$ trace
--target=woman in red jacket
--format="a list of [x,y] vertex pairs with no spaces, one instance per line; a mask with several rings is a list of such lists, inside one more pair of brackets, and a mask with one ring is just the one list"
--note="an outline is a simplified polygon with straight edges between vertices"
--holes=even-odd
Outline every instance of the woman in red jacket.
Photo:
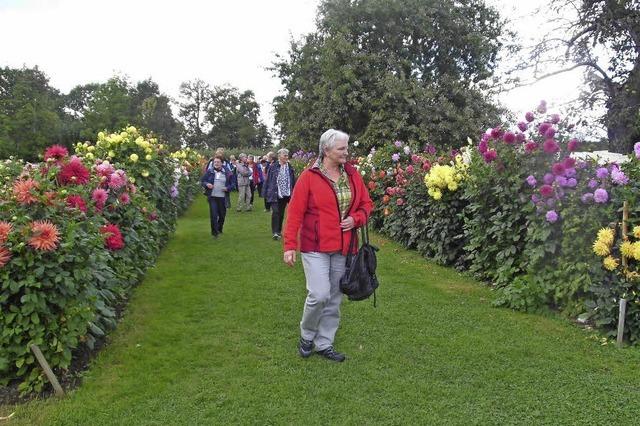
[[345,355],[334,350],[333,343],[339,324],[342,295],[339,288],[339,282],[345,270],[345,263],[353,228],[366,225],[373,205],[363,180],[356,169],[347,162],[349,135],[331,128],[321,135],[319,146],[319,156],[314,166],[300,174],[291,198],[284,235],[284,262],[292,267],[296,259],[296,249],[300,248],[308,292],[300,325],[301,337],[298,346],[299,355],[306,358],[315,351],[326,358],[338,362],[344,361]]

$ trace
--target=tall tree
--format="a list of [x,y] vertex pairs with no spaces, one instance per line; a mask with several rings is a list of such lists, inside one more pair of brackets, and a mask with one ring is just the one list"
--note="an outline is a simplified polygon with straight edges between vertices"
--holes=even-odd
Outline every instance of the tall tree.
[[278,57],[272,68],[284,87],[284,93],[274,99],[275,117],[284,144],[294,147],[314,147],[319,134],[329,127],[338,127],[350,133],[366,146],[372,146],[394,138],[433,143],[442,146],[458,146],[497,119],[498,111],[488,100],[484,89],[495,68],[498,53],[502,45],[502,22],[497,11],[485,5],[484,0],[323,0],[319,6],[318,30],[298,42],[292,40],[288,57]]
[[180,148],[182,141],[182,124],[174,118],[171,108],[171,102],[169,97],[161,93],[157,84],[150,79],[146,79],[137,83],[136,87],[132,90],[133,114],[138,125],[152,132],[168,144],[174,148]]
[[264,148],[272,141],[266,126],[260,120],[260,107],[255,98],[253,92],[249,90],[241,92],[236,88],[228,86],[223,87],[215,87],[211,94],[211,102],[206,117],[211,126],[208,141],[211,149],[217,146],[234,147],[242,147],[247,146]]
[[46,146],[52,143],[62,143],[62,99],[58,91],[50,86],[47,76],[37,68],[30,68],[14,69],[7,67],[0,69],[0,159],[13,155],[33,162]]
[[83,122],[83,128],[79,136],[88,139],[93,139],[98,132],[105,130],[114,131],[136,122],[133,112],[133,100],[130,91],[130,84],[126,78],[122,77],[114,76],[105,83],[100,85],[93,93],[88,101],[87,109],[84,113]]
[[582,108],[604,107],[605,112],[599,121],[607,131],[610,150],[625,153],[630,152],[634,143],[640,139],[640,4],[637,0],[552,0],[549,5],[552,29],[531,50],[518,69],[533,69],[534,79],[539,80],[579,68],[584,70],[584,75],[588,90],[584,90],[580,100]]
[[184,121],[184,138],[186,145],[195,148],[202,148],[209,147],[210,143],[207,135],[208,127],[206,121],[206,115],[211,103],[212,92],[208,84],[200,79],[184,82],[180,85],[180,93],[182,100],[179,105],[179,117]]

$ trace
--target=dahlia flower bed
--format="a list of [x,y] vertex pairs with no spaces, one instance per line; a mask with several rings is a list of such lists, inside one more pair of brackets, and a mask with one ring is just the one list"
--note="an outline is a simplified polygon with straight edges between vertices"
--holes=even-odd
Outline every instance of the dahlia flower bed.
[[189,149],[170,154],[160,142],[130,127],[117,134],[99,134],[96,143],[79,143],[73,155],[63,147],[54,145],[47,149],[40,164],[26,164],[19,160],[8,159],[0,164],[0,386],[19,380],[22,393],[42,390],[46,380],[29,348],[30,344],[37,344],[54,370],[62,377],[71,363],[73,351],[83,345],[92,348],[96,341],[115,326],[117,310],[126,300],[132,286],[138,282],[146,269],[152,265],[174,226],[177,214],[185,209],[198,191],[199,155]]
[[[557,309],[569,316],[601,326],[611,336],[615,335],[618,298],[630,299],[625,336],[634,344],[640,339],[640,298],[638,294],[640,250],[633,240],[640,230],[633,227],[638,221],[638,188],[640,184],[640,142],[624,164],[599,163],[595,160],[579,160],[573,153],[581,149],[582,142],[574,136],[558,114],[547,114],[546,104],[542,102],[536,109],[527,113],[518,123],[500,125],[481,134],[477,141],[469,139],[466,145],[450,152],[438,152],[433,146],[401,141],[390,142],[358,159],[358,167],[365,178],[376,205],[372,223],[379,230],[441,264],[452,265],[490,283],[496,291],[496,304],[520,310]],[[594,251],[594,236],[603,228],[617,229],[618,246],[612,244],[605,256],[601,240]],[[614,226],[622,219],[621,208],[624,200],[632,206],[627,236]],[[623,268],[622,255],[627,259]]]

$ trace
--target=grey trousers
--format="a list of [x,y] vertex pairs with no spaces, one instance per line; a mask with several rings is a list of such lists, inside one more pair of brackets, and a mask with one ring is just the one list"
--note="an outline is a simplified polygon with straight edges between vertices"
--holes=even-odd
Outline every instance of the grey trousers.
[[334,338],[339,325],[340,317],[340,306],[343,296],[339,288],[339,282],[345,271],[346,257],[338,253],[307,252],[301,254],[306,280],[306,286],[308,291],[300,324],[302,338],[314,342],[316,350],[323,350],[333,345]]
[[248,211],[251,206],[250,202],[251,196],[250,185],[243,185],[238,187],[238,193],[239,191],[238,200],[237,211],[244,210]]

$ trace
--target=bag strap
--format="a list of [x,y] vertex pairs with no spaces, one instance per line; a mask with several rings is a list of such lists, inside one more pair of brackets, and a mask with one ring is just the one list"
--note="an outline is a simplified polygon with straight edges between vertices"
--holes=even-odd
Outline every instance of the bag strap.
[[369,244],[368,221],[359,229],[361,229],[362,239],[362,244]]
[[351,230],[351,238],[347,255],[346,263],[348,268],[351,264],[352,258],[352,253],[355,246],[355,243],[357,232],[355,228]]

